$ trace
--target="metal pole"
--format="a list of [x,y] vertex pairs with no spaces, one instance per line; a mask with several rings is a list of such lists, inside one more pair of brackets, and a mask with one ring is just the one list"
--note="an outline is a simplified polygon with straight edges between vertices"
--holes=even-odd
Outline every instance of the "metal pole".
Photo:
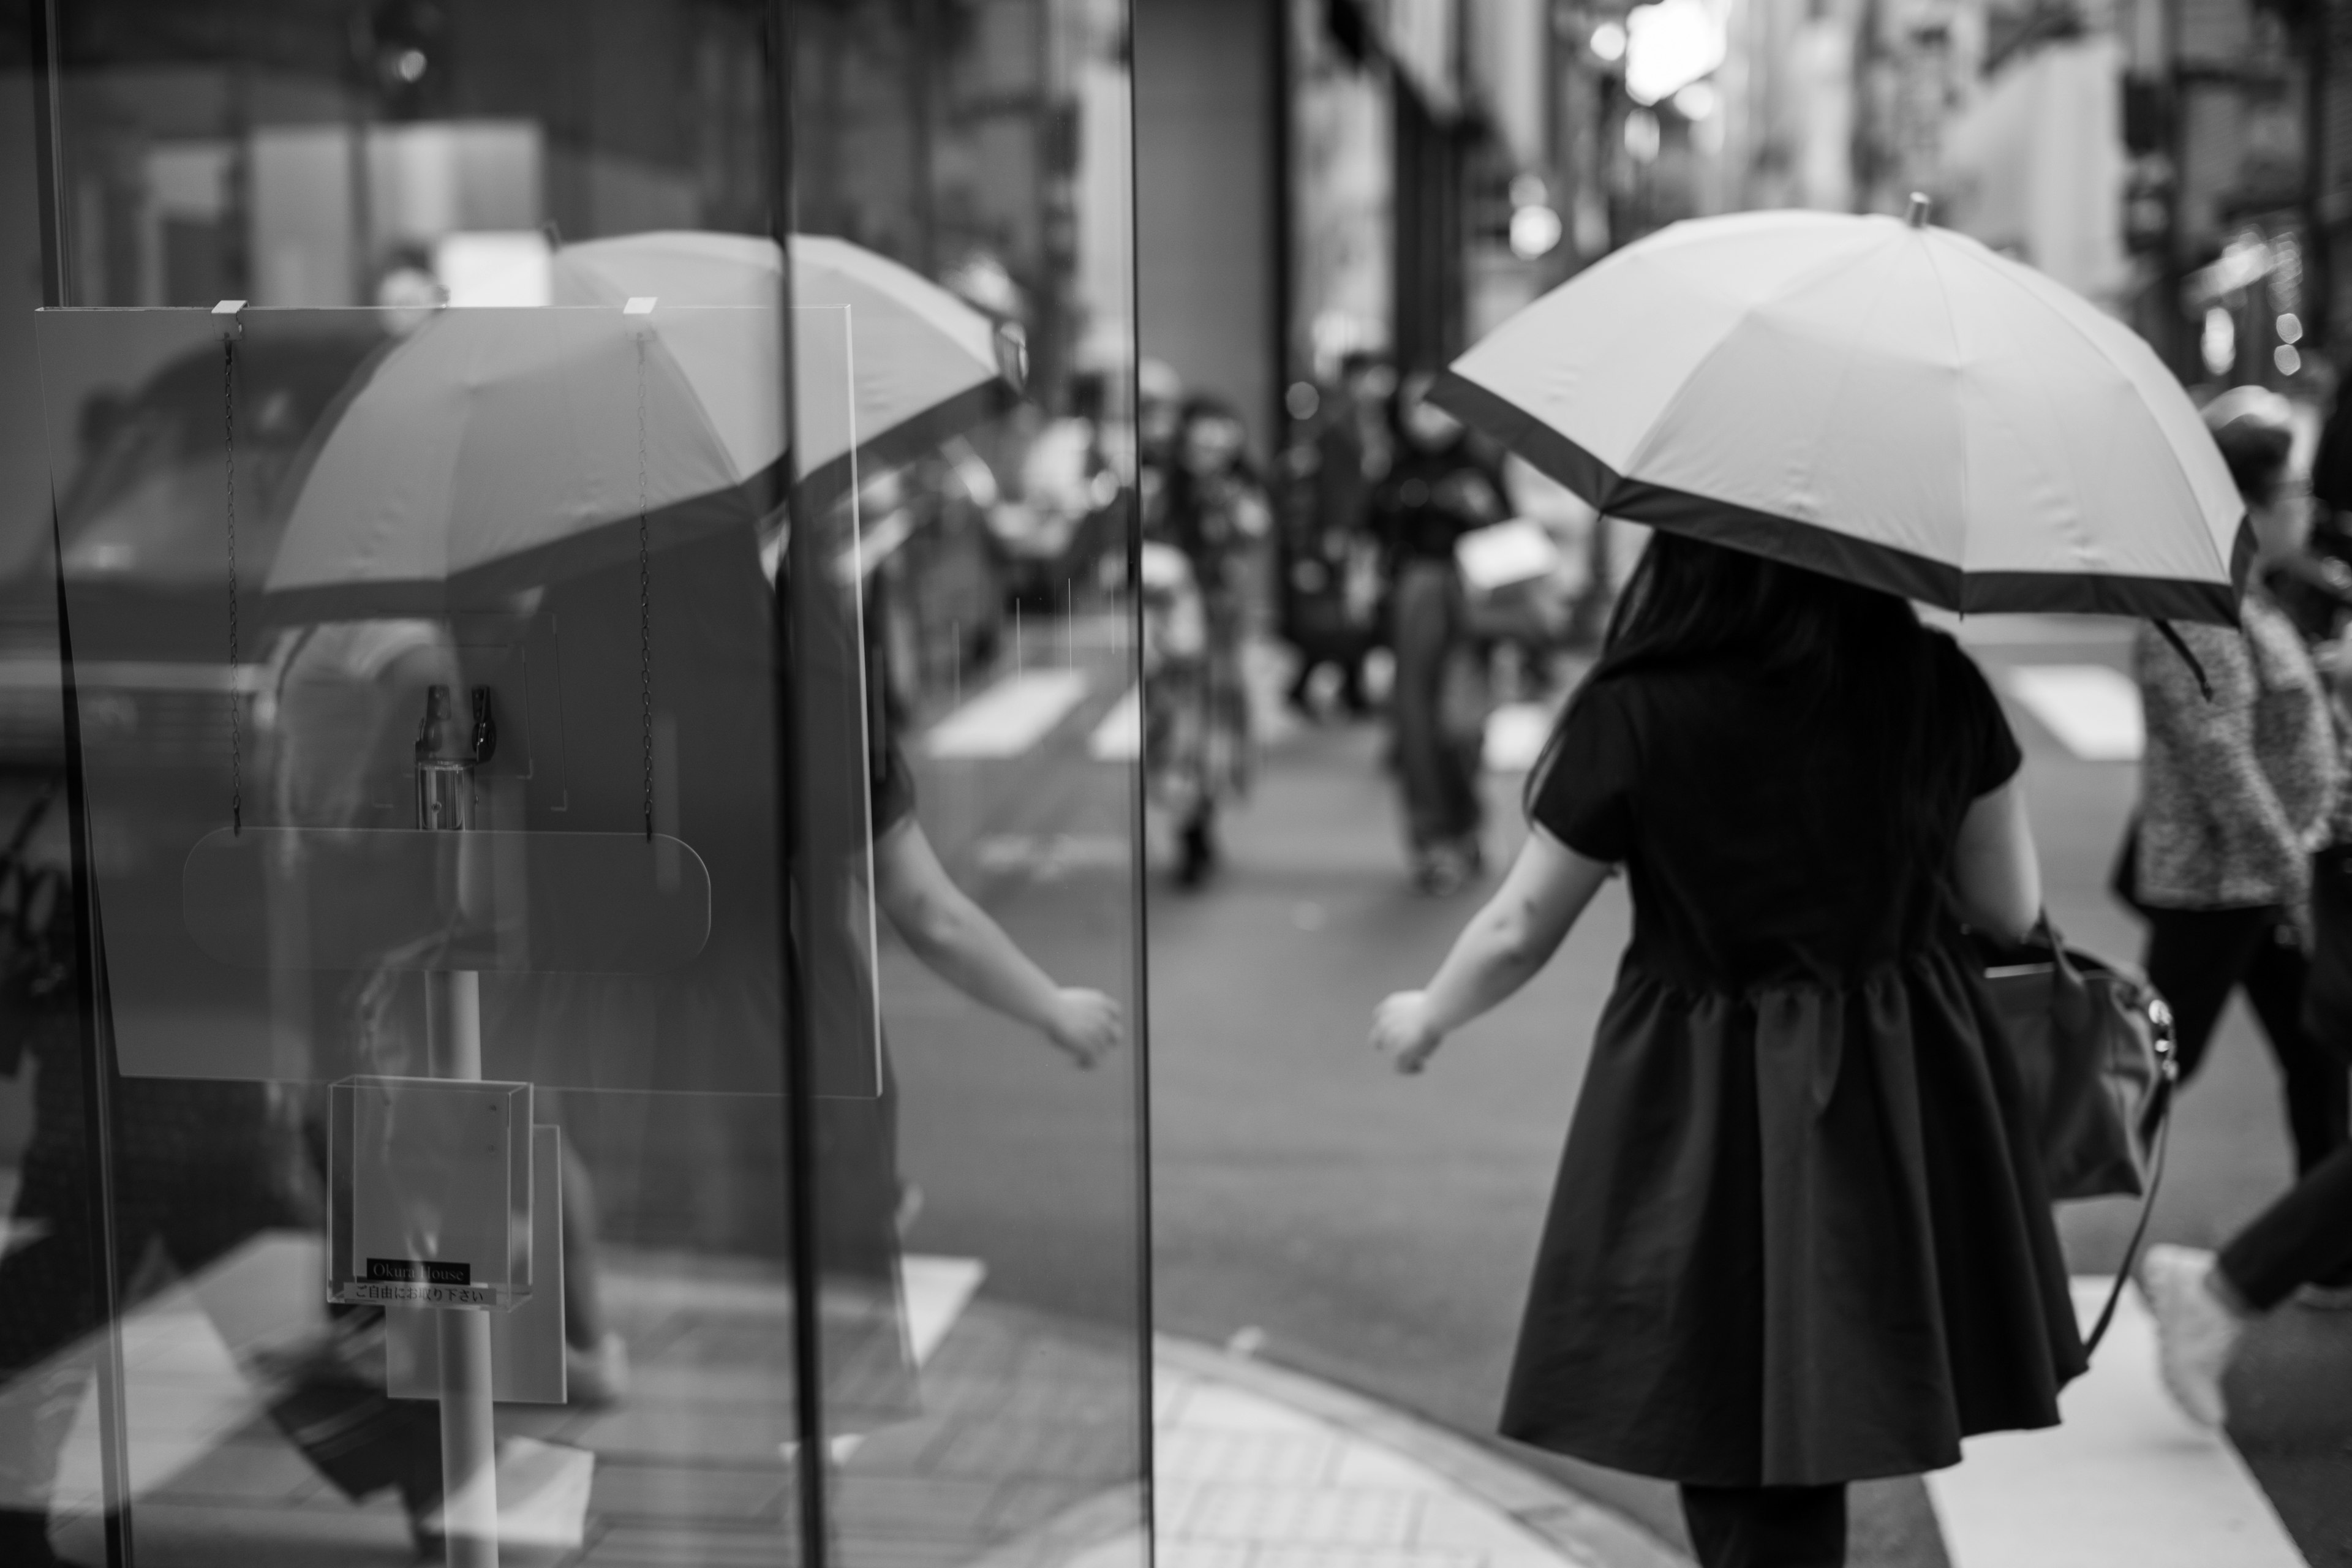
[[[485,1310],[443,1308],[437,1311],[445,1547],[446,1568],[498,1568],[498,1510],[489,1318]],[[482,1075],[478,973],[469,971],[427,971],[428,1054],[435,1077],[478,1082]],[[462,831],[471,819],[471,765],[419,761],[418,826],[428,830]]]

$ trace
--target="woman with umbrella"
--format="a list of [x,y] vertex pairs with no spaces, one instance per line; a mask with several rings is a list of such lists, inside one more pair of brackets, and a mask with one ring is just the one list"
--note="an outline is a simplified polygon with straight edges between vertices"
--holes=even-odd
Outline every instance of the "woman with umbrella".
[[1146,515],[1146,541],[1171,547],[1186,571],[1171,591],[1196,596],[1199,636],[1165,639],[1157,680],[1146,683],[1146,767],[1156,794],[1179,820],[1181,885],[1196,886],[1206,878],[1217,860],[1216,817],[1222,805],[1247,788],[1252,721],[1244,667],[1244,647],[1253,616],[1254,559],[1270,532],[1272,515],[1266,498],[1243,456],[1244,428],[1236,413],[1213,396],[1199,395],[1186,403],[1174,435],[1174,462],[1158,509]]
[[1536,1267],[1501,1426],[1508,1436],[1675,1483],[1701,1563],[1820,1568],[1845,1561],[1845,1484],[1955,1464],[1965,1435],[2055,1423],[2058,1387],[2084,1365],[2020,1069],[1962,931],[2015,940],[2037,922],[2041,882],[2018,780],[2021,752],[1985,679],[1950,638],[1922,627],[1906,596],[1967,608],[2075,608],[2227,616],[2235,498],[2185,398],[2144,345],[2051,282],[1921,221],[1770,213],[1677,226],[1583,273],[1464,356],[1440,395],[1599,508],[1659,528],[1615,615],[1601,661],[1562,715],[1526,795],[1531,834],[1517,862],[1426,986],[1382,1002],[1371,1035],[1406,1073],[1534,974],[1617,870],[1631,883],[1634,934],[1599,1026]]

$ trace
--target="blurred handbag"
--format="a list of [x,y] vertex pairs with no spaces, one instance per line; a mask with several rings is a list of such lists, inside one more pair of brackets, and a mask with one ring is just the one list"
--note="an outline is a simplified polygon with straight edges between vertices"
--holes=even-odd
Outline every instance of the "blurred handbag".
[[2177,1068],[2170,1008],[2144,981],[2090,954],[2065,946],[2044,915],[2022,946],[1990,956],[1984,981],[2012,1046],[2030,1118],[2035,1130],[2050,1197],[2060,1201],[2118,1195],[2139,1196],[2141,1210],[2110,1296],[2085,1345],[2093,1349],[2103,1337],[2146,1232],[2162,1172]]
[[1466,622],[1473,636],[1485,640],[1511,639],[1540,644],[1553,640],[1564,630],[1575,584],[1570,561],[1547,529],[1534,519],[1515,518],[1464,532],[1455,542],[1455,563],[1464,585]]

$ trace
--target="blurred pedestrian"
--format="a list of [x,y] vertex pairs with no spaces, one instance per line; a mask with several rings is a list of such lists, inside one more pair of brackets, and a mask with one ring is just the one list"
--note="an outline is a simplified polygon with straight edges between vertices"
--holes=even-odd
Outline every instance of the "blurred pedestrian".
[[1379,613],[1382,592],[1379,547],[1371,531],[1371,487],[1385,474],[1390,458],[1386,410],[1395,386],[1395,371],[1377,356],[1352,352],[1342,362],[1340,386],[1319,411],[1307,437],[1294,452],[1298,503],[1284,539],[1283,584],[1284,632],[1298,653],[1298,666],[1287,696],[1292,705],[1312,715],[1315,679],[1326,668],[1337,672],[1339,698],[1349,712],[1360,715],[1370,708],[1364,682],[1366,658],[1381,640]]
[[1391,710],[1394,764],[1402,785],[1413,881],[1423,892],[1453,894],[1483,868],[1478,775],[1486,702],[1484,658],[1472,633],[1454,546],[1464,532],[1501,520],[1504,509],[1498,479],[1475,452],[1465,427],[1427,398],[1434,377],[1417,371],[1401,384],[1393,405],[1394,460],[1373,497],[1373,520],[1390,564],[1391,601],[1390,640],[1396,662]]
[[1681,535],[1659,534],[1633,577],[1598,665],[1567,707],[1527,788],[1530,836],[1499,891],[1471,921],[1426,989],[1392,994],[1377,1009],[1372,1039],[1407,1074],[1422,1070],[1448,1034],[1503,1001],[1539,970],[1610,876],[1629,876],[1634,931],[1598,1028],[1539,1252],[1501,1424],[1505,1436],[1589,1461],[1675,1481],[1701,1563],[1822,1566],[1844,1562],[1846,1482],[1956,1464],[1964,1436],[2056,1423],[2056,1390],[2084,1364],[2017,1064],[1984,989],[1960,922],[2003,942],[2022,938],[2040,910],[2040,876],[2017,778],[2021,753],[1976,665],[1899,598]]
[[1249,781],[1251,715],[1243,654],[1251,622],[1255,556],[1268,538],[1272,518],[1265,493],[1244,457],[1244,430],[1237,415],[1219,399],[1201,395],[1184,403],[1174,436],[1174,458],[1159,507],[1147,510],[1146,539],[1181,557],[1199,635],[1169,639],[1161,648],[1154,679],[1145,682],[1146,770],[1155,794],[1180,824],[1180,882],[1197,887],[1217,860],[1216,818],[1223,803],[1244,791]]
[[2298,1171],[2310,1172],[2347,1137],[2347,1068],[2306,1035],[2299,1016],[2306,978],[2312,855],[2326,843],[2337,766],[2328,703],[2322,679],[2294,626],[2264,584],[2269,569],[2300,551],[2307,534],[2310,500],[2290,468],[2291,432],[2259,406],[2217,403],[2208,420],[2245,502],[2259,553],[2241,605],[2242,627],[2143,624],[2136,637],[2133,663],[2147,718],[2139,810],[2119,876],[2122,890],[2149,921],[2144,963],[2150,983],[2173,1006],[2181,1083],[2197,1073],[2230,994],[2242,988],[2280,1065]]
[[2298,1295],[2315,1307],[2352,1308],[2352,1293],[2336,1281],[2352,1273],[2352,1147],[2340,1148],[2234,1236],[2219,1253],[2167,1244],[2149,1247],[2137,1276],[2157,1323],[2160,1373],[2166,1387],[2181,1409],[2202,1426],[2221,1427],[2229,1416],[2223,1379],[2244,1331],[2253,1321]]
[[1145,528],[1150,531],[1165,506],[1168,483],[1177,465],[1178,438],[1182,417],[1184,391],[1180,375],[1164,362],[1146,357],[1137,366],[1136,453],[1139,494]]

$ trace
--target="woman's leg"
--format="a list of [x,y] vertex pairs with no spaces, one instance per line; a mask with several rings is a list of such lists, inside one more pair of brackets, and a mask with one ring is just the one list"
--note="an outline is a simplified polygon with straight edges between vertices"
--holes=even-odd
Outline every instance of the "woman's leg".
[[2336,1279],[2352,1270],[2352,1147],[2341,1148],[2307,1173],[2297,1184],[2239,1232],[2219,1255],[2218,1270],[2245,1308],[2263,1312],[2276,1306],[2304,1283]]
[[2166,999],[2173,1013],[2181,1083],[2185,1085],[2197,1069],[2228,998],[2269,938],[2280,913],[2274,907],[2207,910],[2150,909],[2144,966],[2150,984]]
[[1452,828],[1441,707],[1449,637],[1446,597],[1449,568],[1442,563],[1410,561],[1399,569],[1394,605],[1395,679],[1391,699],[1396,763],[1403,797],[1409,841],[1417,853],[1446,841]]
[[1846,1560],[1847,1513],[1844,1484],[1811,1487],[1706,1487],[1685,1484],[1680,1489],[1683,1511],[1700,1568],[1842,1568]]
[[2342,1059],[2306,1032],[2301,1016],[2310,962],[2293,939],[2292,928],[2282,920],[2254,953],[2242,979],[2248,996],[2261,1020],[2281,1069],[2289,1123],[2296,1151],[2298,1174],[2310,1173],[2347,1141],[2347,1119],[2352,1117],[2352,1075]]

